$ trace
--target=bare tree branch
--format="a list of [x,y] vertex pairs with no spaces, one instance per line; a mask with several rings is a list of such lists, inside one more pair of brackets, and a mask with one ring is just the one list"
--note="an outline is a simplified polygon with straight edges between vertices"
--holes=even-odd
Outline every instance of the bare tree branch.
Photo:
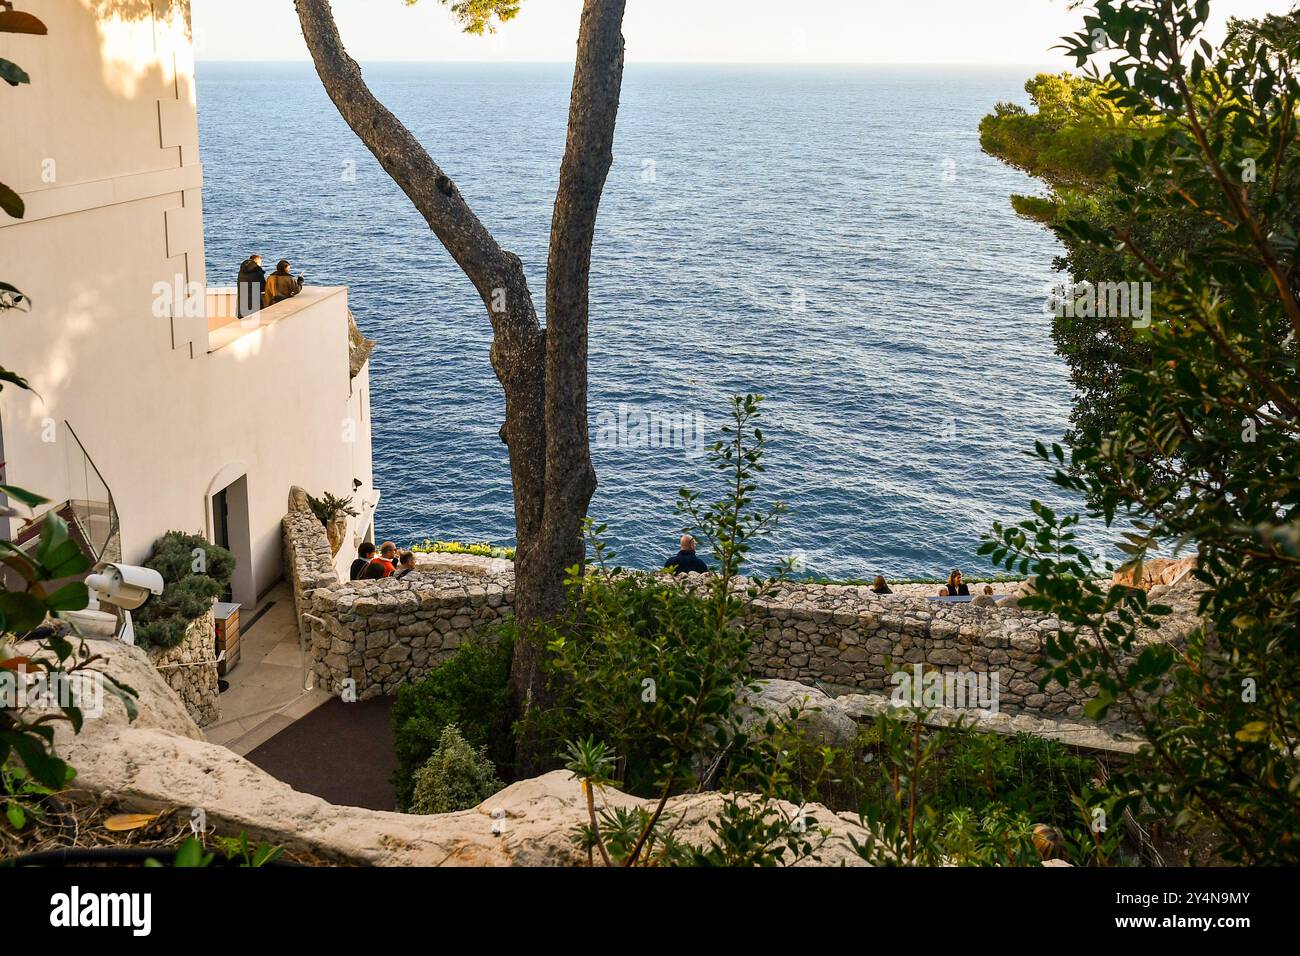
[[[526,341],[540,332],[519,257],[502,249],[462,196],[454,184],[411,133],[371,92],[357,63],[347,54],[335,22],[329,0],[294,0],[310,54],[327,93],[346,122],[419,211],[442,244],[474,284],[492,316],[495,332],[505,338]],[[516,320],[518,328],[504,327],[507,316]],[[502,297],[509,308],[501,309]],[[527,301],[527,309],[518,308]]]

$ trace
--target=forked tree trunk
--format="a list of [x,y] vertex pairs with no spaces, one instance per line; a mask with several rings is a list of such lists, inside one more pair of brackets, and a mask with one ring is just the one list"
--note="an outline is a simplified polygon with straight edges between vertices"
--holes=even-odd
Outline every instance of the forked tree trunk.
[[[627,0],[585,0],[578,42],[567,137],[553,219],[547,270],[547,328],[541,328],[519,257],[501,248],[450,180],[405,126],[373,95],[343,45],[328,0],[294,0],[305,39],[321,81],[340,114],[412,202],[476,288],[485,305],[494,333],[490,359],[505,392],[505,423],[500,434],[508,446],[515,506],[517,547],[515,613],[522,635],[565,610],[565,569],[583,562],[582,522],[597,484],[588,441],[587,388],[589,272],[597,212],[610,166],[624,64],[622,25]],[[544,691],[537,652],[529,639],[517,643],[510,680],[518,710],[541,700]]]

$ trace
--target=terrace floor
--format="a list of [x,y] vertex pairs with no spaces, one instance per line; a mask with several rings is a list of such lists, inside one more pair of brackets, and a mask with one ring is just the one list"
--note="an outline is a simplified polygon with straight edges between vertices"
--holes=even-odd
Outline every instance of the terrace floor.
[[306,672],[294,610],[292,595],[287,585],[282,582],[274,587],[254,608],[241,608],[240,661],[226,676],[230,686],[219,698],[221,719],[203,730],[207,739],[243,756],[331,699],[331,695],[318,689],[306,690]]

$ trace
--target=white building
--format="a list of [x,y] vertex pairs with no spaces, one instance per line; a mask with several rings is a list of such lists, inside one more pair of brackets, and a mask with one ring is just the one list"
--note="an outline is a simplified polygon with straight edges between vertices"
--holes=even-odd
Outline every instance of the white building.
[[[372,481],[368,363],[351,375],[347,289],[314,287],[247,322],[233,317],[233,290],[206,290],[200,158],[188,0],[18,0],[16,7],[48,25],[48,36],[0,34],[0,56],[26,69],[31,84],[0,87],[5,128],[0,137],[0,178],[27,203],[23,220],[0,213],[0,277],[30,298],[30,309],[0,311],[0,364],[28,378],[33,392],[7,386],[0,394],[0,480],[51,498],[94,550],[138,564],[166,530],[199,532],[237,554],[234,600],[250,605],[281,576],[280,525],[291,486],[353,498],[357,511],[337,559],[342,572],[371,530],[378,497]],[[8,518],[10,537],[31,535],[35,524]]]

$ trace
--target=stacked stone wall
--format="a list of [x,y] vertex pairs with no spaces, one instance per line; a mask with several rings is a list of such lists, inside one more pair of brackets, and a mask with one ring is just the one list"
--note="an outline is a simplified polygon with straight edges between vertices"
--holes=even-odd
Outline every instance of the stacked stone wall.
[[[981,595],[969,604],[928,601],[931,585],[908,586],[891,595],[878,595],[865,586],[790,583],[756,601],[752,606],[753,666],[757,677],[793,680],[839,693],[892,692],[897,674],[915,667],[948,673],[997,675],[999,709],[1060,719],[1082,717],[1086,696],[1074,689],[1040,685],[1045,672],[1039,664],[1045,641],[1059,632],[1059,620],[1018,606],[1015,585],[997,585],[994,597]],[[509,616],[513,600],[513,573],[504,562],[458,556],[444,565],[434,556],[422,556],[421,569],[400,580],[339,583],[332,570],[321,574],[319,564],[329,553],[319,521],[289,520],[285,524],[287,565],[295,570],[294,593],[303,606],[302,625],[312,666],[323,687],[336,691],[348,687],[362,698],[394,693],[402,683],[420,678],[448,658],[472,633],[493,634],[496,625]],[[1189,586],[1161,587],[1160,601],[1174,605],[1176,614],[1146,640],[1181,641],[1195,622],[1195,596]]]

